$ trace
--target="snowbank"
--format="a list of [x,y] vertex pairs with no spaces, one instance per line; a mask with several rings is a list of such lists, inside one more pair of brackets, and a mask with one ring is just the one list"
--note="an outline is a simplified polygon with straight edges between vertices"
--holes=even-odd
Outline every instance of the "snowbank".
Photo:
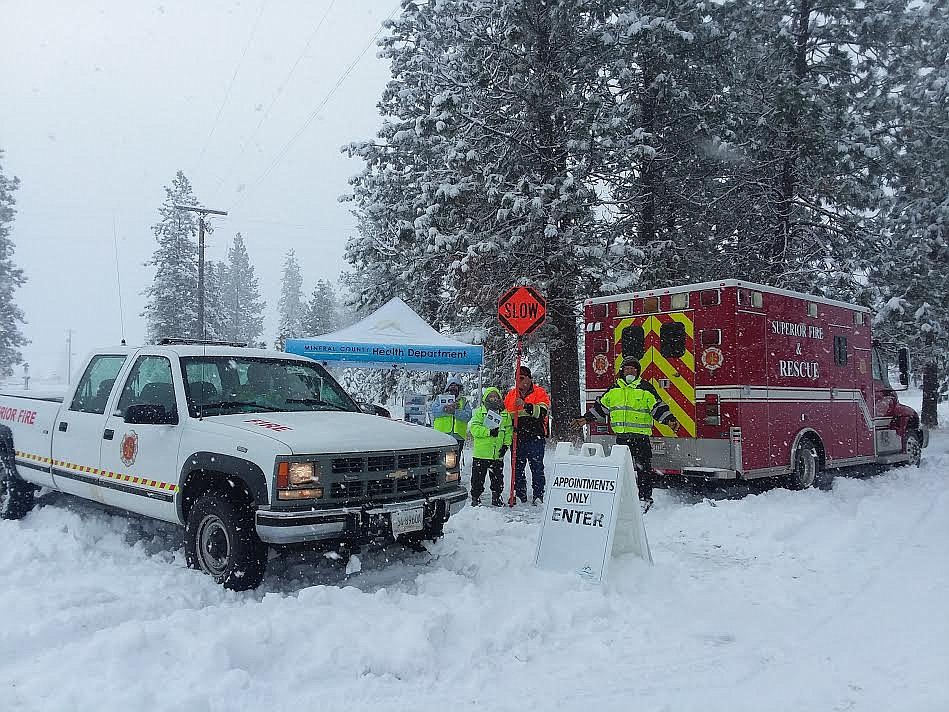
[[659,490],[647,523],[656,566],[628,558],[616,560],[602,588],[532,568],[540,509],[469,508],[450,523],[446,536],[421,555],[398,548],[362,555],[360,572],[348,577],[342,564],[314,555],[276,558],[260,590],[241,594],[225,591],[185,566],[177,529],[111,514],[66,497],[45,497],[45,504],[21,522],[0,522],[0,697],[3,710],[293,710],[541,710],[583,707],[592,710],[753,710],[949,710],[949,618],[944,610],[949,583],[949,435],[936,433],[922,469],[902,468],[870,479],[836,479],[832,492],[773,490],[735,500]]

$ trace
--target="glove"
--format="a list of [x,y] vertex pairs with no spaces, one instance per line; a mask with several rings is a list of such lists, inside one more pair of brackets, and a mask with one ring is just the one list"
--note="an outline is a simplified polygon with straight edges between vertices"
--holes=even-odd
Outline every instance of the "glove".
[[498,428],[494,428],[489,431],[490,436],[493,437],[497,437],[498,435],[499,430]]
[[582,427],[586,425],[587,421],[585,417],[581,417],[574,419],[574,424],[578,427]]
[[502,445],[499,451],[499,459],[503,459],[506,454],[508,450],[508,446],[506,445]]

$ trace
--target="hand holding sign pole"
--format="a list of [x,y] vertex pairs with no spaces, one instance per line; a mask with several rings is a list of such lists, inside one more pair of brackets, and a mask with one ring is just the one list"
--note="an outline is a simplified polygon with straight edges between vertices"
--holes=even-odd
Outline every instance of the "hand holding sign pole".
[[[518,389],[518,380],[520,372],[522,351],[521,344],[522,337],[533,332],[544,322],[546,315],[546,300],[535,288],[527,286],[514,286],[500,297],[498,303],[498,318],[504,328],[517,336],[515,369],[514,376],[514,389]],[[514,430],[511,449],[511,479],[509,501],[509,506],[513,507],[516,501],[515,482],[518,411],[513,412],[513,424]]]

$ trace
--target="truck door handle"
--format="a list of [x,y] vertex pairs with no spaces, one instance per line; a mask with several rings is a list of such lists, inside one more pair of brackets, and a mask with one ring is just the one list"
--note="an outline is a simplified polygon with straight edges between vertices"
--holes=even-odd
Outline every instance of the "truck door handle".
[[66,421],[62,421],[59,423],[58,430],[61,432],[66,432],[68,427],[68,423]]
[[110,429],[106,429],[103,434],[103,439],[108,440],[112,440],[114,436],[114,430]]

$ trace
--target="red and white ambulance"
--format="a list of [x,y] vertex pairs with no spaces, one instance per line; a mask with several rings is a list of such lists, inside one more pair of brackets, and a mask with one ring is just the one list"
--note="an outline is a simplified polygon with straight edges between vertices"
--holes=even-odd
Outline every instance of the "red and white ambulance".
[[[786,477],[791,487],[807,488],[819,480],[822,472],[844,467],[874,464],[918,463],[929,438],[914,410],[899,403],[881,349],[873,342],[869,310],[856,305],[738,280],[724,280],[589,299],[585,303],[585,379],[587,407],[613,383],[621,356],[640,360],[644,378],[652,383],[681,426],[676,431],[657,422],[652,433],[653,466],[660,474],[693,476],[716,479]],[[611,434],[607,425],[592,424],[592,440],[609,441]],[[899,349],[900,379],[905,385],[909,364],[908,351]]]

